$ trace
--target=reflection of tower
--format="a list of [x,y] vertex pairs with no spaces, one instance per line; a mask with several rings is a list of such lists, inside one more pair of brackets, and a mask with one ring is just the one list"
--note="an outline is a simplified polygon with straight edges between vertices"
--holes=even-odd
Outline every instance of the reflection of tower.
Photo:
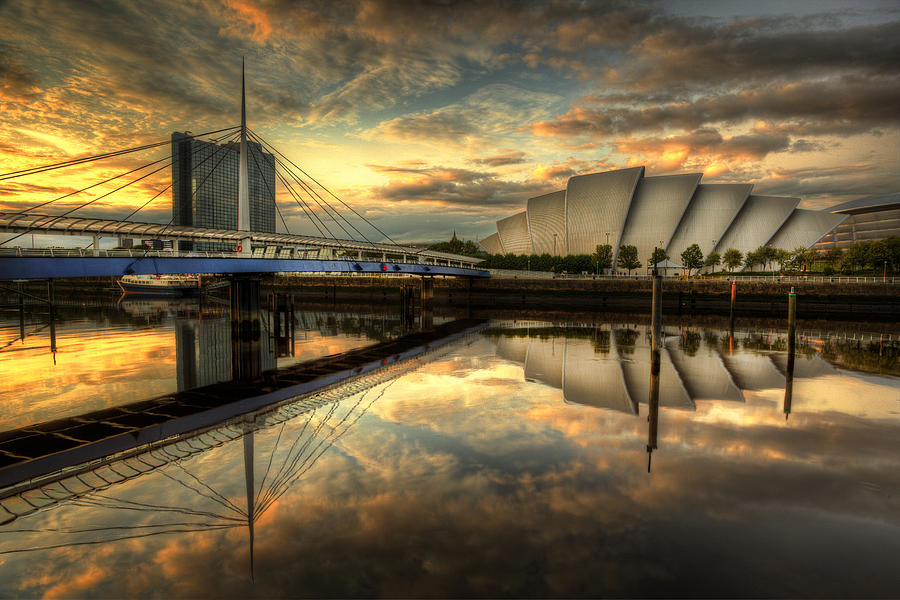
[[231,379],[230,350],[231,344],[229,322],[225,319],[205,319],[201,321],[178,321],[175,326],[177,386],[179,391],[200,387]]

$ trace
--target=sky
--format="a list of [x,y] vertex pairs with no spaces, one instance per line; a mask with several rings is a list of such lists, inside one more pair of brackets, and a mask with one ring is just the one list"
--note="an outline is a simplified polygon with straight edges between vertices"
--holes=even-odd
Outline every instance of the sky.
[[[429,1],[160,0],[155,2],[0,0],[0,172],[10,171],[169,139],[172,131],[210,131],[239,124],[241,59],[246,59],[248,126],[395,240],[408,242],[483,238],[495,231],[496,220],[524,209],[526,198],[562,189],[570,176],[645,164],[647,176],[703,172],[703,183],[751,182],[755,193],[800,197],[804,208],[822,208],[864,196],[898,192],[900,181],[900,3],[884,1],[722,2]],[[0,210],[28,208],[168,155],[167,147],[45,174],[0,181]],[[170,173],[165,169],[78,211],[85,216],[124,217],[169,185]],[[291,233],[315,233],[299,205],[279,186],[278,206]],[[166,223],[171,219],[171,194],[165,191],[132,219]],[[125,178],[39,209],[56,215],[109,191]],[[373,242],[382,239],[378,231],[362,229]]]

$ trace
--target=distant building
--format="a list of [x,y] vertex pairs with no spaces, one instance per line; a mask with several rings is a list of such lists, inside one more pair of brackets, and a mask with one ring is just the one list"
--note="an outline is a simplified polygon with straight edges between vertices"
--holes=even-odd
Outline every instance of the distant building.
[[620,245],[634,245],[642,264],[648,264],[655,247],[662,247],[676,261],[687,247],[697,243],[704,255],[736,248],[745,254],[765,244],[784,249],[809,248],[845,219],[847,215],[797,208],[799,198],[752,195],[752,184],[701,184],[701,173],[646,177],[643,166],[577,176],[568,179],[566,189],[528,199],[525,210],[497,221],[497,232],[478,243],[488,253],[541,254],[592,254],[598,245],[608,244],[613,248],[614,264]]
[[[188,133],[173,132],[172,137],[172,180],[173,224],[178,225],[237,230],[238,226],[238,194],[239,144],[220,145],[196,139]],[[260,144],[248,141],[248,158],[250,231],[275,233],[275,161],[273,155],[264,152]],[[229,249],[230,244],[197,242],[195,248],[199,250]],[[186,250],[191,242],[181,242],[181,247]]]
[[900,236],[900,193],[868,197],[850,201],[827,209],[834,214],[847,215],[847,219],[829,233],[816,245],[816,249],[845,248],[859,241],[877,241],[892,236]]

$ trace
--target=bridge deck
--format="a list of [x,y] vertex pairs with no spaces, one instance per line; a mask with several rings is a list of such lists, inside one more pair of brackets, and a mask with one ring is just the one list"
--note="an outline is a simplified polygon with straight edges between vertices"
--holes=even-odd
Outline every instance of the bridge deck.
[[0,256],[0,280],[21,279],[44,279],[109,276],[116,277],[128,274],[182,274],[189,273],[212,274],[263,273],[332,273],[399,274],[427,276],[449,276],[479,278],[491,277],[489,272],[481,269],[414,263],[338,260],[256,258],[236,258],[166,257],[150,256],[142,258],[120,257],[16,257]]

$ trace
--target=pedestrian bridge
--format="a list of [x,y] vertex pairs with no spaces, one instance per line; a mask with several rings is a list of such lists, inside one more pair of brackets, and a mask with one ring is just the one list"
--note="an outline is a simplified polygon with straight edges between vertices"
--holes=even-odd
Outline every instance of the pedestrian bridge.
[[[343,273],[470,277],[485,278],[491,275],[485,270],[475,268],[481,259],[460,255],[424,250],[409,246],[279,233],[252,232],[101,219],[14,213],[0,213],[0,232],[84,236],[95,238],[91,248],[0,248],[0,279],[40,279],[74,277],[119,276],[126,274],[234,273]],[[179,242],[218,242],[233,248],[233,252],[205,252],[174,250],[121,249],[99,250],[100,238],[119,236],[140,240],[166,240],[177,246]],[[248,238],[252,249],[250,253],[239,251]]]

